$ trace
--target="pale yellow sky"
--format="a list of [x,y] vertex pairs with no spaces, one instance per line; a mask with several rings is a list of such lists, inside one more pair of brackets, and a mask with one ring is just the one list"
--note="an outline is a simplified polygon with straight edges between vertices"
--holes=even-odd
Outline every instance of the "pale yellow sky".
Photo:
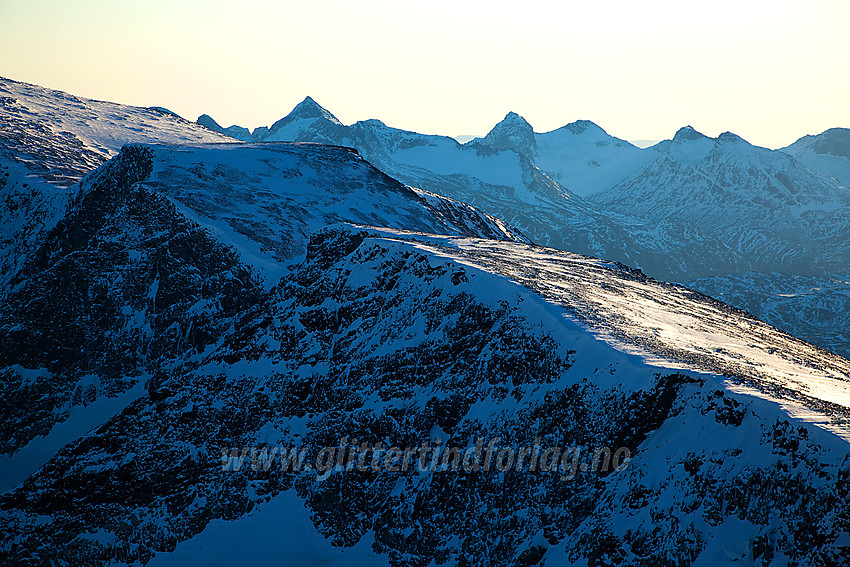
[[850,0],[762,0],[547,2],[462,1],[283,1],[0,0],[0,75],[100,99],[146,106],[164,106],[192,120],[207,112],[225,126],[235,123],[252,128],[273,123],[309,94],[345,123],[376,117],[393,126],[428,133],[482,135],[511,109],[523,115],[539,131],[548,131],[578,119],[591,119],[614,135],[627,139],[665,139],[686,123],[711,136],[730,130],[757,144],[779,148],[806,134],[837,126],[850,127]]

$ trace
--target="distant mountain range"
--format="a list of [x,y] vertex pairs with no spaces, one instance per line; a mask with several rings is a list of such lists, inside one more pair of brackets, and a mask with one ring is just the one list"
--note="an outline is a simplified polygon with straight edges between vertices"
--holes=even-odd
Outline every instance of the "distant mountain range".
[[781,151],[792,156],[798,161],[812,170],[821,173],[837,180],[843,188],[850,187],[850,129],[842,128],[832,128],[816,136],[810,135],[805,136]]
[[[782,151],[756,147],[730,132],[713,139],[685,126],[671,139],[643,149],[611,136],[591,121],[579,121],[548,133],[536,133],[522,117],[511,112],[484,137],[459,145],[454,139],[393,129],[374,119],[345,126],[309,96],[285,117],[269,127],[241,134],[254,140],[288,140],[339,144],[354,147],[370,162],[405,183],[467,202],[512,224],[537,243],[623,262],[659,279],[680,282],[710,293],[715,287],[700,288],[707,279],[742,274],[783,274],[823,279],[825,289],[850,266],[850,157],[850,129],[831,129],[817,136],[806,136]],[[850,344],[836,335],[832,317],[819,317],[802,327],[751,300],[751,293],[771,296],[773,276],[747,278],[754,287],[739,295],[736,286],[726,288],[724,299],[790,332],[803,335],[820,345],[850,356]],[[788,297],[787,308],[803,313],[809,302]],[[224,133],[208,116],[201,121]]]
[[786,153],[753,146],[731,133],[725,133],[715,139],[704,136],[691,128],[682,128],[672,140],[654,147],[658,157],[625,180],[606,190],[590,197],[590,201],[606,210],[633,215],[651,223],[680,219],[693,224],[713,238],[726,243],[741,255],[747,271],[778,272],[801,275],[823,275],[843,270],[850,264],[850,191],[835,180],[811,170]]
[[[605,169],[588,161],[588,156],[595,147],[602,164],[618,163],[617,156],[626,155],[635,163],[650,160],[655,154],[650,150],[641,150],[614,138],[588,123],[578,123],[542,137],[539,145],[530,126],[519,116],[511,113],[485,137],[462,145],[450,137],[417,134],[388,127],[378,120],[367,120],[346,127],[309,97],[270,128],[254,130],[253,136],[259,140],[325,143],[354,147],[375,166],[407,184],[466,202],[515,226],[536,243],[640,266],[655,277],[677,281],[687,281],[692,273],[704,276],[736,270],[741,266],[738,254],[723,243],[711,240],[690,223],[677,220],[649,225],[633,217],[609,213],[579,197],[534,163],[537,152],[549,155],[573,142],[582,155],[571,160],[586,173]],[[618,175],[605,174],[609,183],[619,181]],[[692,250],[698,253],[671,254],[671,250]]]

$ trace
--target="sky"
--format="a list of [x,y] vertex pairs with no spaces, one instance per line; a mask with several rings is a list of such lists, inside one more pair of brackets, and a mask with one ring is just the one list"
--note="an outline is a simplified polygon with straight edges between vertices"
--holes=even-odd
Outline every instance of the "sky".
[[712,137],[729,130],[756,144],[776,148],[831,127],[850,125],[850,0],[589,1],[385,1],[143,0],[0,0],[0,76],[63,90],[80,96],[143,106],[163,106],[191,120],[206,112],[224,126],[236,124],[252,128],[273,123],[309,94],[346,124],[375,117],[391,126],[430,134],[483,135],[510,110],[520,113],[541,133],[582,118],[594,121],[616,137],[632,140],[669,139],[680,126],[689,125]]

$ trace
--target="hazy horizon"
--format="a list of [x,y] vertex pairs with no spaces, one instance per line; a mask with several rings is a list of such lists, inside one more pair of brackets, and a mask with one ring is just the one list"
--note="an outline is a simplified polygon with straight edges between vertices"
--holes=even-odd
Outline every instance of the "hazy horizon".
[[341,2],[279,3],[256,0],[240,3],[187,1],[173,4],[163,1],[112,3],[95,0],[55,3],[44,0],[7,0],[0,9],[0,75],[91,98],[141,106],[163,106],[191,120],[207,113],[224,126],[237,124],[251,129],[272,124],[309,94],[346,124],[375,117],[394,127],[430,134],[481,136],[512,110],[522,115],[541,133],[581,119],[591,120],[618,138],[639,141],[668,139],[685,124],[713,137],[730,130],[754,144],[775,148],[833,127],[850,127],[850,73],[850,38],[843,28],[850,19],[850,2],[823,0],[808,3],[723,0],[707,6],[656,0],[647,3],[611,2],[603,4],[532,2],[521,10],[509,3],[438,1],[427,6],[385,1],[354,4]]

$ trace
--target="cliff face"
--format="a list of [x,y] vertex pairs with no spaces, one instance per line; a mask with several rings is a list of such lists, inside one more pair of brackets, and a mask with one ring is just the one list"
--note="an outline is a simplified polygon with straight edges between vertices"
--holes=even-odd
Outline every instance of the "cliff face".
[[237,313],[258,301],[261,289],[235,252],[178,213],[173,203],[163,196],[138,185],[153,168],[152,154],[142,147],[131,147],[88,179],[71,211],[45,236],[45,242],[11,282],[11,291],[3,303],[0,330],[0,365],[3,369],[2,453],[13,453],[38,436],[47,435],[55,425],[100,398],[116,398],[151,378],[159,369],[174,364],[185,354],[201,352],[216,341]]
[[82,416],[91,404],[110,404],[101,421],[143,393],[145,384],[220,340],[238,315],[259,300],[287,269],[282,262],[303,259],[310,232],[334,222],[371,220],[383,224],[447,233],[509,239],[518,238],[507,225],[469,206],[404,186],[381,173],[346,148],[280,144],[263,147],[129,145],[75,188],[66,213],[8,257],[21,265],[9,277],[0,311],[0,371],[2,375],[0,453],[18,453],[34,440],[38,455],[19,459],[30,463],[25,466],[9,465],[14,471],[4,489],[15,485],[49,458],[63,444],[60,439],[37,440],[69,420],[66,443],[95,425]]

